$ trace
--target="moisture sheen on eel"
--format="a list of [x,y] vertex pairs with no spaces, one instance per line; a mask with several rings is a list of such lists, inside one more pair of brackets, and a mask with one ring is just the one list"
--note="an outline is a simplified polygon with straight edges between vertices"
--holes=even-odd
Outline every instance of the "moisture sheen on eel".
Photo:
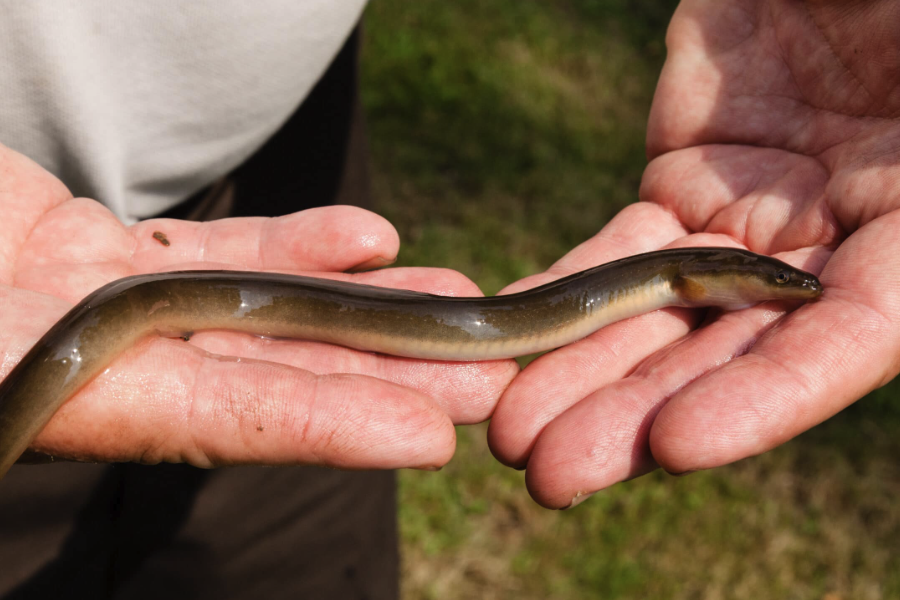
[[42,337],[0,385],[0,478],[6,473],[60,406],[138,339],[154,332],[173,335],[213,329],[235,330],[263,336],[316,340],[368,351],[415,358],[445,360],[484,360],[515,357],[567,345],[613,322],[666,307],[716,306],[733,309],[772,299],[814,299],[823,291],[815,276],[768,257],[741,250],[724,248],[685,248],[645,253],[605,264],[517,294],[491,297],[458,298],[297,276],[249,272],[189,271],[134,276],[114,281],[87,296]]

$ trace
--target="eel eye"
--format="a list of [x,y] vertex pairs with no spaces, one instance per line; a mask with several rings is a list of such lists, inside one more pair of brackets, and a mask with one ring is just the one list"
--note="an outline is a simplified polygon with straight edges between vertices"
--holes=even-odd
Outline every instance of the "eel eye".
[[790,279],[790,274],[784,271],[780,271],[775,274],[775,281],[780,284],[787,283]]

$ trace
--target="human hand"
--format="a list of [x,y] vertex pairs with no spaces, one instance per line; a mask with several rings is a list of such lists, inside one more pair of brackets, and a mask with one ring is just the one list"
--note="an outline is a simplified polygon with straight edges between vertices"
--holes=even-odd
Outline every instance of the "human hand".
[[[137,344],[63,406],[35,441],[32,448],[55,456],[95,461],[184,462],[203,467],[237,464],[318,464],[344,468],[438,467],[451,458],[455,443],[453,424],[483,421],[491,412],[498,396],[519,369],[512,360],[475,364],[427,362],[372,354],[314,342],[263,339],[238,333],[202,332],[185,341],[152,337]],[[348,276],[340,272],[361,266],[372,267],[391,263],[398,249],[397,235],[388,222],[371,213],[346,206],[315,209],[276,219],[248,218],[199,223],[158,219],[125,227],[106,209],[92,200],[72,198],[67,189],[47,172],[21,155],[0,146],[0,293],[4,310],[0,314],[0,372],[4,377],[45,331],[86,294],[114,279],[134,274],[193,268],[263,270],[300,273],[449,294],[478,294],[476,286],[454,272],[434,269],[394,269]],[[166,247],[152,235],[162,231],[172,245]]]
[[661,311],[613,325],[583,341],[544,356],[529,365],[504,394],[490,425],[489,440],[495,455],[506,464],[527,470],[527,483],[533,498],[546,507],[561,508],[576,504],[591,493],[661,466],[672,474],[712,468],[767,451],[824,420],[898,374],[900,350],[900,142],[900,6],[891,1],[685,0],[679,7],[668,32],[669,56],[655,96],[648,132],[649,164],[641,188],[642,203],[627,208],[596,236],[565,257],[544,274],[519,282],[507,291],[523,289],[608,260],[669,245],[737,245],[775,256],[820,275],[825,291],[821,300],[786,314],[787,306],[771,303],[701,321],[703,315],[679,308]]

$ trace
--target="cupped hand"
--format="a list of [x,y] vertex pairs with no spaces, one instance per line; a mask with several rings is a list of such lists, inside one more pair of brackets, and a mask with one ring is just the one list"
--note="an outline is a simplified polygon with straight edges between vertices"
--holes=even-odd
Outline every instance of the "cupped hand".
[[[451,457],[455,444],[453,424],[483,421],[490,414],[499,395],[519,368],[511,361],[471,364],[428,362],[377,355],[313,342],[263,339],[238,333],[209,332],[196,334],[189,342],[153,336],[139,343],[65,404],[34,442],[33,449],[59,457],[94,461],[185,462],[204,467],[235,464],[319,464],[345,468],[439,467]],[[96,201],[72,198],[65,186],[27,158],[0,146],[0,358],[0,372],[4,377],[46,330],[83,296],[113,279],[140,273],[197,268],[258,270],[309,274],[445,294],[478,294],[476,286],[454,272],[434,269],[393,269],[349,276],[342,271],[388,265],[398,250],[398,238],[390,224],[372,213],[348,207],[315,209],[276,219],[246,218],[203,223],[151,219],[127,228]]]
[[777,257],[820,275],[826,292],[819,301],[796,308],[772,302],[733,313],[703,315],[695,310],[669,309],[615,324],[578,343],[543,356],[529,365],[504,394],[490,425],[489,440],[494,453],[504,464],[527,469],[527,483],[533,498],[546,507],[565,508],[614,483],[641,475],[659,466],[674,474],[715,467],[769,450],[822,421],[897,375],[900,365],[900,135],[900,5],[891,1],[687,0],[679,6],[667,35],[669,54],[654,100],[648,134],[650,162],[641,186],[642,202],[626,209],[596,236],[563,258],[546,273],[518,283],[508,291],[526,288],[608,260],[672,245],[736,245]]

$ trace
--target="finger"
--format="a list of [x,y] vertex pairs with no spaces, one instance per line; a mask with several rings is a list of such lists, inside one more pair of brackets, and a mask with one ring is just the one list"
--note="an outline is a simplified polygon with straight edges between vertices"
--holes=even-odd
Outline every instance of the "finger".
[[897,156],[900,151],[900,125],[894,123],[873,127],[865,133],[855,136],[852,141],[830,153],[832,159],[829,164],[832,174],[826,193],[826,200],[838,221],[848,231],[854,231],[874,220],[900,208],[900,195],[897,188]]
[[538,286],[582,270],[628,256],[657,249],[688,232],[682,224],[670,213],[653,204],[640,202],[628,206],[619,213],[597,234],[568,253],[543,273],[524,278],[504,288],[500,293],[505,294],[513,293]]
[[[399,247],[399,238],[393,227],[384,218],[363,209],[347,206],[332,206],[306,210],[288,216],[275,218],[237,218],[201,223],[163,219],[153,219],[136,224],[131,229],[135,246],[133,263],[138,272],[152,272],[168,270],[174,265],[191,262],[227,263],[251,270],[346,271],[362,265],[373,267],[387,265],[394,261]],[[169,245],[160,243],[159,234],[164,236]]]
[[93,200],[80,198],[61,203],[47,212],[33,228],[19,255],[13,280],[18,287],[58,295],[74,302],[110,281],[133,274],[190,268],[214,268],[293,271],[345,270],[383,266],[393,261],[399,246],[397,234],[387,221],[373,213],[352,207],[331,207],[309,210],[276,219],[253,218],[229,219],[205,223],[170,220],[148,220],[126,229],[109,210]]
[[516,361],[506,360],[477,362],[428,361],[364,352],[317,342],[274,340],[247,335],[210,332],[192,336],[190,343],[211,353],[224,356],[247,357],[297,367],[319,375],[334,373],[371,376],[416,390],[430,397],[456,425],[480,423],[490,418],[503,391],[519,371]]
[[662,411],[653,426],[650,442],[656,460],[669,471],[679,472],[712,467],[764,452],[822,421],[897,374],[900,341],[896,334],[900,325],[900,269],[896,268],[896,233],[900,218],[895,212],[870,223],[842,244],[821,275],[825,291],[822,300],[795,313],[747,354],[680,391]]
[[712,145],[670,152],[652,161],[645,172],[641,188],[641,199],[659,204],[672,212],[691,230],[728,235],[754,251],[771,254],[809,246],[832,244],[846,236],[826,203],[824,192],[829,174],[819,161],[812,158],[780,150],[742,146]]
[[214,357],[192,346],[154,337],[129,351],[61,408],[34,442],[35,450],[67,458],[105,461],[184,462],[203,467],[243,464],[314,464],[345,468],[433,468],[444,464],[451,457],[456,439],[451,421],[423,393],[372,378],[349,375],[321,376],[290,367],[261,362]]
[[[504,464],[520,468],[524,466],[534,442],[544,426],[590,392],[623,376],[649,353],[687,333],[693,325],[691,313],[684,311],[665,311],[646,316],[645,323],[653,326],[652,335],[647,335],[648,327],[635,320],[630,320],[607,327],[583,340],[545,355],[530,364],[513,382],[504,394],[491,421],[488,437],[492,452]],[[585,268],[644,251],[659,248],[684,235],[685,230],[670,214],[657,206],[642,203],[630,206],[617,215],[599,234],[562,259],[546,273],[516,283],[504,291],[512,291],[539,284]]]

